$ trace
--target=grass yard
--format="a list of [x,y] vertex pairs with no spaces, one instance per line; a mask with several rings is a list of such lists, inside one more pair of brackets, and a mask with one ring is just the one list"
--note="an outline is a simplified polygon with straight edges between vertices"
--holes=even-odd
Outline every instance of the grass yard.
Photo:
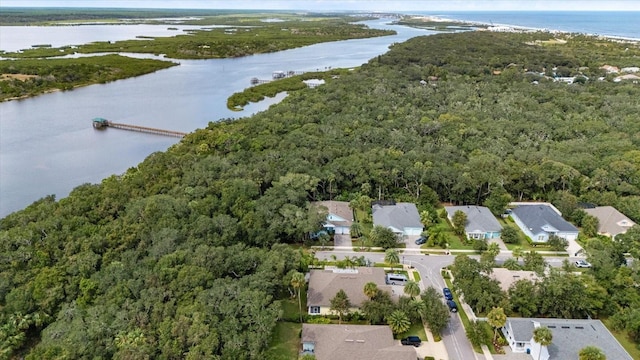
[[[299,321],[300,317],[298,298],[291,298],[287,297],[287,298],[281,300],[281,306],[283,313],[282,319],[286,321]],[[300,290],[301,300],[301,304],[303,316],[306,314],[306,288]]]
[[419,282],[420,280],[421,282],[421,277],[418,271],[413,271],[413,274],[415,281]]
[[611,325],[611,321],[608,319],[601,319],[601,320],[607,328],[613,335],[628,353],[630,354],[632,358],[636,359],[640,359],[640,350],[639,345],[630,339],[628,333],[625,331],[619,332],[621,331],[614,331]]
[[407,337],[408,336],[418,336],[422,341],[426,342],[427,338],[426,333],[424,329],[424,325],[422,323],[418,322],[419,323],[412,323],[411,326],[407,332],[399,334],[395,338],[400,339]]
[[298,323],[284,322],[277,322],[273,335],[268,348],[265,354],[265,359],[278,360],[284,360],[297,359],[299,354],[300,344],[300,334],[302,327],[302,325]]

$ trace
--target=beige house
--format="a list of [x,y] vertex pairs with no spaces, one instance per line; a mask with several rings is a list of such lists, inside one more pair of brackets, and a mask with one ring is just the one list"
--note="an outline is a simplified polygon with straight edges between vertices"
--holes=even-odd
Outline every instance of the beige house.
[[310,272],[307,296],[307,304],[308,314],[313,315],[332,315],[330,301],[341,289],[345,291],[352,306],[350,310],[352,312],[357,311],[363,302],[368,299],[364,293],[364,287],[368,282],[372,282],[376,284],[378,289],[392,293],[391,286],[385,285],[385,274],[384,269],[372,267],[359,267],[351,269],[339,269],[311,270]]
[[599,223],[598,229],[598,233],[604,235],[611,237],[615,237],[616,235],[625,233],[630,228],[635,225],[635,223],[612,206],[602,206],[589,209],[583,209],[586,213],[598,219]]
[[326,230],[341,235],[346,235],[350,234],[350,228],[354,220],[353,210],[349,206],[349,202],[337,201],[320,201],[312,203],[316,206],[326,208],[328,212],[326,220],[323,226]]
[[374,325],[345,325],[323,324],[303,324],[301,337],[302,347],[301,355],[308,354],[314,355],[317,360],[415,360],[417,356],[415,348],[411,346],[403,346],[393,339],[392,331],[388,326]]
[[511,270],[504,268],[493,268],[491,273],[490,278],[497,280],[500,284],[501,289],[506,292],[516,282],[520,280],[528,280],[534,282],[540,280],[536,273],[532,271],[516,270]]

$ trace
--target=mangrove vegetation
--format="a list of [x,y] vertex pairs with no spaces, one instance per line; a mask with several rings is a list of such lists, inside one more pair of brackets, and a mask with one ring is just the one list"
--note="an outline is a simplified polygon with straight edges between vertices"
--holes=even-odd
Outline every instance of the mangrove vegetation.
[[[312,200],[334,199],[366,204],[375,199],[415,202],[420,211],[432,211],[443,201],[460,204],[494,204],[505,199],[550,201],[579,226],[579,202],[614,206],[635,221],[640,221],[640,86],[632,81],[613,82],[602,66],[639,66],[640,51],[636,45],[576,36],[554,41],[551,33],[519,34],[468,32],[420,37],[393,46],[389,52],[319,87],[292,92],[284,101],[252,117],[218,122],[195,131],[165,152],[154,153],[137,166],[95,184],[80,184],[67,198],[46,197],[0,220],[0,358],[52,359],[67,358],[263,359],[278,320],[286,316],[281,305],[293,295],[290,273],[307,270],[309,255],[287,244],[303,245],[311,231],[319,230],[324,216],[309,205]],[[606,306],[593,305],[591,316],[608,317],[634,341],[638,341],[640,298],[638,259],[628,266],[602,252],[601,264],[611,271],[594,271],[593,282]],[[616,246],[615,256],[621,251],[640,254],[640,232],[635,231]],[[585,79],[570,84],[556,79],[561,74]],[[541,307],[531,314],[556,314]]]

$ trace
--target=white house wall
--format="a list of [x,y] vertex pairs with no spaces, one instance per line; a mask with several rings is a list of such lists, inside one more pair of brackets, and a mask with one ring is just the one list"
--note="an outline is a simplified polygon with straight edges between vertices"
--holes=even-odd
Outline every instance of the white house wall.
[[[537,235],[533,234],[518,217],[514,214],[510,215],[514,221],[525,235],[532,239],[532,241],[537,242],[538,242],[537,237]],[[548,241],[548,237],[545,237],[544,242]]]
[[345,235],[349,235],[350,233],[350,228],[345,226],[335,226],[335,234]]
[[421,235],[422,231],[423,233],[423,228],[404,228],[403,235],[411,236],[414,235]]

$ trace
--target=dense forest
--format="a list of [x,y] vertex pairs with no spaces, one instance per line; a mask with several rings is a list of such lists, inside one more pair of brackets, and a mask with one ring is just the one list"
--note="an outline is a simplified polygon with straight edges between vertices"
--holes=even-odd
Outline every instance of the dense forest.
[[[203,28],[180,32],[176,32],[176,36],[156,37],[139,36],[135,39],[116,41],[101,41],[78,45],[72,44],[58,48],[41,46],[16,52],[2,53],[3,57],[23,59],[29,58],[57,57],[63,54],[79,53],[86,54],[110,52],[128,52],[161,55],[176,59],[203,59],[237,57],[273,52],[325,42],[382,36],[396,34],[392,30],[372,29],[356,21],[368,19],[364,17],[339,16],[317,17],[312,20],[298,16],[277,21],[270,21],[263,15],[259,17],[242,18],[230,17],[209,17],[195,22]],[[223,27],[216,26],[227,25]]]
[[[94,184],[80,185],[65,199],[45,198],[0,220],[0,359],[22,354],[28,359],[81,358],[261,359],[281,310],[278,300],[290,295],[285,275],[305,270],[310,258],[287,244],[298,244],[320,226],[323,216],[308,204],[310,200],[378,198],[416,202],[420,210],[432,208],[442,201],[464,204],[481,204],[499,198],[552,201],[566,214],[575,213],[580,202],[614,206],[636,221],[640,221],[640,86],[631,82],[614,83],[601,65],[639,66],[640,52],[638,46],[579,36],[567,37],[565,42],[552,41],[550,33],[512,34],[470,32],[413,38],[323,86],[291,93],[283,102],[250,118],[213,123],[189,135],[165,152],[154,153],[138,166]],[[638,317],[638,291],[613,296],[620,287],[638,290],[638,268],[615,283],[603,272],[596,276],[610,296],[608,314],[623,313]],[[584,80],[573,84],[553,81],[554,74],[582,75]],[[640,246],[638,231],[621,245],[631,250]],[[602,266],[619,266],[619,262],[604,261]]]
[[148,59],[136,59],[112,54],[110,55],[72,59],[32,59],[0,61],[0,101],[11,99],[33,96],[43,93],[56,90],[70,90],[75,87],[98,83],[103,83],[145,74],[179,64],[173,62]]

